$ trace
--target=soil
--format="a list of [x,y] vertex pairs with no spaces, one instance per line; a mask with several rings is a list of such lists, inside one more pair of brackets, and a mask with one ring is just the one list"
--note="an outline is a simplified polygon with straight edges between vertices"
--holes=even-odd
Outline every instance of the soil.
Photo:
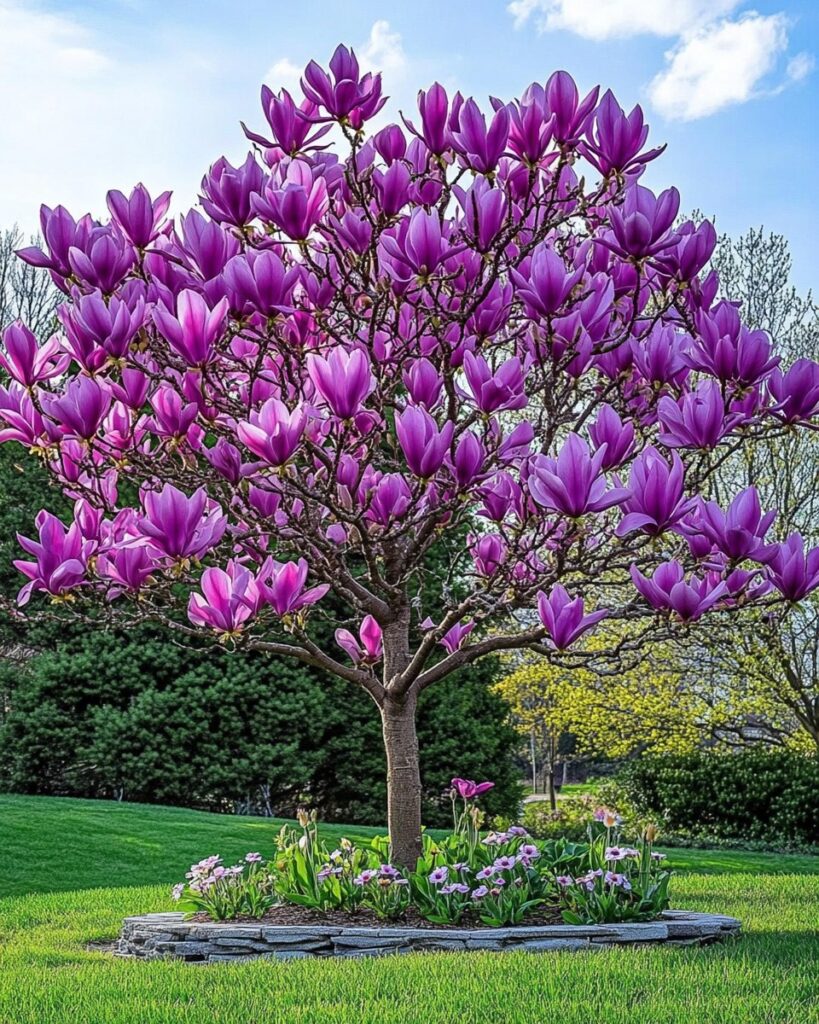
[[[252,918],[242,915],[231,919],[232,922],[263,924],[269,926],[297,926],[324,925],[337,927],[408,928],[432,929],[439,930],[477,929],[491,926],[485,925],[474,915],[466,914],[459,924],[436,924],[423,918],[411,908],[398,920],[384,920],[365,908],[352,913],[340,910],[331,910],[324,912],[291,904],[282,904],[272,908],[261,918]],[[525,927],[559,924],[563,923],[560,913],[555,907],[543,907],[528,913],[520,926]],[[208,915],[200,912],[191,916],[189,920],[199,923],[207,923],[213,921]]]

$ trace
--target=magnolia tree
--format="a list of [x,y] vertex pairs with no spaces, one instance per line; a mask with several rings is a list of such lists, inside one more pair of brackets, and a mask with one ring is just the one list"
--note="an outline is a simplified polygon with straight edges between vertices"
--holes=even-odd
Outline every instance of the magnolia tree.
[[[565,71],[488,110],[436,84],[418,96],[418,112],[368,135],[366,125],[384,106],[379,75],[362,74],[353,52],[339,46],[326,71],[312,61],[304,71],[301,100],[263,88],[264,134],[244,129],[255,149],[238,168],[221,157],[203,177],[199,208],[168,221],[169,195],[108,193],[109,222],[42,208],[44,247],[22,250],[21,259],[48,272],[64,295],[57,334],[42,345],[21,322],[6,330],[1,361],[11,380],[0,394],[1,437],[36,452],[76,504],[69,527],[44,510],[17,566],[29,578],[18,598],[68,602],[80,615],[160,619],[175,629],[298,659],[364,688],[380,711],[388,766],[388,819],[395,860],[413,863],[420,845],[420,782],[415,720],[417,697],[427,687],[490,653],[531,648],[557,660],[602,617],[637,620],[622,632],[632,647],[712,611],[730,611],[747,602],[786,606],[819,585],[819,549],[807,553],[799,535],[768,543],[772,517],[750,487],[724,507],[710,501],[709,480],[724,458],[747,440],[807,425],[819,408],[819,364],[804,359],[784,370],[765,333],[744,329],[736,306],[716,299],[716,275],[702,275],[716,240],[711,223],[675,225],[680,198],[673,187],[657,196],[638,181],[662,149],[649,149],[641,109],[625,114],[610,91],[582,96]],[[322,618],[335,619],[335,646],[316,642]]]

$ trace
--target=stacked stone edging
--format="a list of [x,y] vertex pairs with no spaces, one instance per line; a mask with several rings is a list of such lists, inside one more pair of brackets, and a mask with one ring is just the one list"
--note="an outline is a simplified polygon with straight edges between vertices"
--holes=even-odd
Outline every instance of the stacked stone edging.
[[296,926],[259,923],[205,922],[186,921],[180,912],[160,913],[126,918],[116,949],[119,955],[151,959],[170,958],[201,963],[263,959],[287,960],[314,957],[358,957],[439,950],[454,951],[478,950],[543,952],[553,950],[592,950],[608,945],[631,944],[706,945],[740,933],[741,921],[729,916],[669,910],[654,922],[596,925],[570,925],[518,926],[502,928],[454,929],[338,926],[317,924]]

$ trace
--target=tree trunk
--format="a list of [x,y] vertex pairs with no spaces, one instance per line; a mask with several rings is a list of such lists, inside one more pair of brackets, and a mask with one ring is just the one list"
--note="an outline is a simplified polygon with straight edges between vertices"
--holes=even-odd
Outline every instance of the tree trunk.
[[405,868],[413,870],[421,852],[421,789],[418,742],[416,727],[416,696],[410,693],[400,698],[387,696],[381,709],[383,737],[387,760],[387,781],[388,825],[393,863]]
[[551,811],[557,811],[557,798],[555,786],[555,779],[553,766],[550,765],[547,772],[547,789]]

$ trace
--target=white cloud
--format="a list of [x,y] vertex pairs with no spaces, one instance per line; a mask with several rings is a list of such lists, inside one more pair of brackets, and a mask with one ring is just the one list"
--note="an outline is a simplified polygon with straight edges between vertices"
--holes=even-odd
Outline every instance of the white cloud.
[[369,38],[361,50],[360,57],[362,66],[368,70],[390,73],[403,72],[407,66],[407,58],[403,48],[401,33],[393,31],[388,21],[384,20],[377,20],[372,26]]
[[566,30],[585,38],[598,41],[618,37],[628,37],[646,34],[664,37],[678,36],[735,9],[741,0],[513,0],[507,5],[518,29],[533,18],[539,31]]
[[238,113],[224,95],[224,78],[228,73],[178,39],[143,50],[133,58],[71,14],[58,13],[30,0],[0,0],[0,151],[5,155],[0,167],[0,229],[17,222],[26,232],[36,230],[39,204],[65,204],[76,216],[89,211],[98,216],[105,215],[105,194],[110,187],[128,190],[140,180],[154,193],[168,187],[175,191],[175,207],[184,209],[194,201],[202,173],[228,144],[234,159],[246,150],[236,123]]
[[286,57],[275,62],[265,75],[263,80],[276,92],[285,87],[291,94],[298,89],[303,70]]
[[814,70],[816,62],[814,56],[806,52],[800,52],[790,59],[786,68],[786,75],[790,82],[798,82],[804,79]]
[[665,66],[648,85],[648,96],[654,108],[667,119],[694,120],[762,95],[775,95],[809,75],[815,65],[814,56],[805,52],[794,55],[788,62],[779,84],[765,84],[763,80],[775,70],[788,47],[789,20],[784,13],[764,15],[754,11],[734,14],[746,0],[512,0],[506,6],[518,29],[532,20],[539,32],[564,30],[594,41],[647,35],[676,38],[675,45],[664,54]]
[[668,119],[689,120],[707,116],[731,105],[745,102],[757,94],[762,79],[772,71],[788,43],[788,22],[783,14],[765,15],[750,13],[736,20],[726,20],[711,24],[684,37],[678,45],[666,54],[667,67],[655,77],[649,86],[649,96],[654,107]]

